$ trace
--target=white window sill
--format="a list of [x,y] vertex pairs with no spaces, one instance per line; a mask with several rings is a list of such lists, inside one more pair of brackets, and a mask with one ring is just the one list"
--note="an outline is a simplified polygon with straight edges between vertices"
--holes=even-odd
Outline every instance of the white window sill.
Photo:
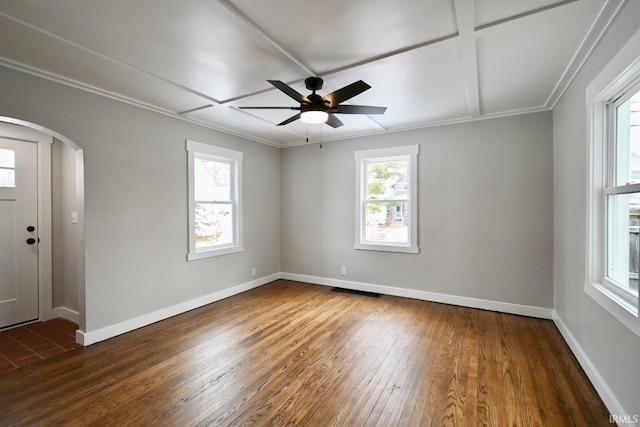
[[238,246],[224,248],[204,250],[187,254],[187,261],[191,261],[213,257],[220,256],[233,253],[242,252],[244,247],[242,245]]
[[419,247],[398,246],[388,245],[384,245],[376,244],[378,245],[370,244],[364,244],[356,243],[354,245],[354,249],[359,250],[379,251],[386,252],[409,253],[416,254],[420,253]]
[[634,306],[624,299],[609,290],[603,285],[596,283],[590,283],[587,281],[584,286],[584,291],[600,305],[635,334],[640,337],[640,319],[638,316],[638,307]]

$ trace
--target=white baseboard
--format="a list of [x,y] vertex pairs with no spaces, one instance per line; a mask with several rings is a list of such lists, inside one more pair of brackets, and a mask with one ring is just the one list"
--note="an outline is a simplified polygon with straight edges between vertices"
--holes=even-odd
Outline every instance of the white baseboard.
[[[131,331],[168,318],[203,306],[266,284],[280,278],[308,283],[352,289],[455,305],[547,319],[553,318],[553,309],[465,297],[372,284],[281,272],[277,273],[188,301],[93,331],[86,332],[81,330],[76,331],[76,341],[84,347]],[[63,307],[53,309],[56,316],[64,317],[77,323],[79,318],[78,313]]]
[[201,297],[172,306],[150,313],[94,331],[86,332],[79,330],[76,333],[76,341],[83,346],[87,346],[134,330],[168,318],[203,306],[258,287],[271,282],[280,278],[280,274],[277,273],[242,284],[238,285]]
[[[618,401],[615,396],[588,357],[557,312],[553,310],[553,320],[564,339],[567,343],[596,390],[598,394],[605,404],[611,414],[622,415],[627,414]],[[619,422],[618,424],[631,426],[640,427],[639,423],[631,423],[623,424]],[[635,415],[636,419],[639,416]]]
[[446,294],[380,285],[320,277],[288,273],[282,272],[279,276],[284,279],[322,285],[384,294],[447,304],[500,312],[547,319],[553,319],[553,309],[541,307],[494,301]]
[[66,307],[57,307],[52,309],[53,318],[58,318],[58,317],[66,319],[75,323],[79,325],[79,313]]

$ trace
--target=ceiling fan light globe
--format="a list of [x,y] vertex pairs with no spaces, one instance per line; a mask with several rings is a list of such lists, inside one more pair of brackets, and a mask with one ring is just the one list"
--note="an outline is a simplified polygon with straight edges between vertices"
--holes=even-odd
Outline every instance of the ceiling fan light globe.
[[307,124],[317,124],[326,123],[328,119],[329,115],[326,111],[318,110],[311,110],[302,112],[300,116],[302,121]]

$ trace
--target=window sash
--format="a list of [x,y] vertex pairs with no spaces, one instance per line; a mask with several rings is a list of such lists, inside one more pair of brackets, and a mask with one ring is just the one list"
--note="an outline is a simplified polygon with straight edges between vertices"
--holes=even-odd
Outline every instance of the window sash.
[[[189,249],[187,255],[187,260],[194,260],[243,251],[242,234],[242,165],[243,153],[236,151],[188,140],[187,144],[188,160],[189,207]],[[195,159],[213,160],[217,162],[229,164],[229,199],[217,200],[210,200],[204,197],[195,198],[196,179],[195,174]],[[203,205],[225,205],[230,206],[231,236],[225,239],[222,243],[208,245],[196,241],[200,238],[196,235],[196,208]]]
[[[203,238],[196,233],[195,234],[195,242],[196,252],[210,250],[213,248],[225,248],[232,247],[237,245],[237,231],[236,233],[237,223],[234,219],[236,215],[236,210],[235,203],[231,202],[196,202],[196,210],[198,206],[228,206],[231,223],[231,230],[230,236],[225,235],[226,239],[221,243],[207,244],[198,242],[198,237]],[[196,223],[196,229],[199,224]]]
[[607,187],[603,189],[604,195],[606,196],[608,195],[627,194],[640,192],[640,183],[635,184],[628,184],[619,186],[611,187]]
[[[408,253],[419,253],[419,248],[417,242],[417,155],[419,151],[419,145],[415,145],[358,151],[354,152],[354,158],[356,162],[356,234],[354,249]],[[407,236],[406,241],[382,240],[367,239],[367,205],[374,203],[380,204],[387,203],[407,203],[408,223],[406,229]],[[376,163],[399,162],[406,162],[407,170],[406,174],[408,186],[407,194],[392,198],[387,197],[377,198],[369,197],[369,187],[368,166]]]
[[[619,197],[629,194],[640,194],[640,192],[634,193],[620,193],[612,194],[605,198],[606,207],[605,212],[605,265],[603,279],[607,284],[612,292],[616,292],[616,287],[620,292],[619,296],[631,304],[637,303],[638,291],[633,289],[630,284],[631,276],[631,268],[634,263],[630,256],[635,251],[636,255],[640,256],[640,252],[637,247],[632,249],[632,243],[637,242],[637,238],[631,239],[630,219],[632,206],[629,199],[625,197]],[[637,258],[634,264],[638,265]]]
[[[621,200],[622,206],[615,200],[620,200],[617,196],[629,195],[640,192],[640,183],[630,183],[630,158],[620,158],[620,120],[619,115],[620,107],[630,100],[634,95],[640,91],[640,81],[636,81],[615,95],[615,99],[605,102],[606,128],[606,157],[605,162],[607,186],[603,190],[604,242],[605,246],[602,284],[610,292],[616,295],[619,301],[635,307],[636,313],[638,309],[638,292],[633,290],[628,284],[622,283],[610,274],[623,274],[625,282],[629,280],[630,270],[630,255],[632,250],[630,246],[629,227],[630,208],[627,201]],[[623,146],[624,151],[629,151],[631,147]]]

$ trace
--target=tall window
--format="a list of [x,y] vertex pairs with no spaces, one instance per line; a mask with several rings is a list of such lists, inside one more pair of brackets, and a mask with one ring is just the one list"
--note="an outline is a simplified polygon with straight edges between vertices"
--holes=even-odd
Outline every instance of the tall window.
[[241,226],[241,191],[242,153],[192,141],[187,141],[187,147],[189,162],[189,248],[188,259],[190,260],[242,251]]
[[417,163],[418,145],[359,151],[355,151],[357,200],[356,211],[356,232],[355,249],[415,253],[419,252],[417,241]]
[[585,292],[637,335],[640,336],[639,300],[638,296],[640,261],[640,59],[640,33],[634,37],[599,74],[588,87],[586,93],[589,130],[588,224]]
[[640,89],[635,88],[625,93],[614,101],[607,104],[607,113],[609,122],[607,139],[609,156],[607,167],[607,184],[604,190],[606,197],[606,274],[605,279],[610,285],[615,286],[620,297],[637,306],[640,251],[639,231],[640,227]]

